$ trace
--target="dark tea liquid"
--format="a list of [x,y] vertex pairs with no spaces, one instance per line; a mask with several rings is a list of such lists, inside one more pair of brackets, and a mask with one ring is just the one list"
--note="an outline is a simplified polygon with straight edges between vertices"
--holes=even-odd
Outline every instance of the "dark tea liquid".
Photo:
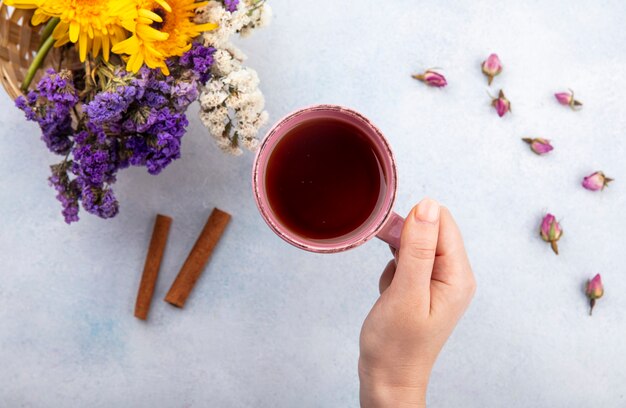
[[271,208],[283,225],[296,234],[309,239],[333,239],[352,232],[365,223],[375,210],[384,186],[383,172],[371,142],[361,130],[350,124],[336,119],[314,119],[303,123],[288,132],[274,148],[266,168],[266,191]]

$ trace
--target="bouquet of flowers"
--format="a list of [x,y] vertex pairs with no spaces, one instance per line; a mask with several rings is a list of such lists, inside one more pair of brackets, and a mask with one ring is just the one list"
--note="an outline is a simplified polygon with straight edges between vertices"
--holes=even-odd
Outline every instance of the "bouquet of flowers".
[[[63,208],[62,213],[67,223],[78,221],[79,205],[87,212],[106,219],[118,214],[119,203],[112,189],[119,170],[131,166],[145,166],[150,174],[157,175],[180,156],[181,143],[188,124],[185,110],[197,99],[200,104],[200,119],[223,150],[233,154],[241,154],[241,146],[251,150],[257,147],[257,131],[267,120],[263,96],[258,88],[259,79],[255,71],[243,65],[245,55],[231,43],[231,35],[238,34],[243,36],[268,23],[272,11],[264,0],[227,0],[199,2],[191,0],[4,0],[8,6],[34,9],[32,25],[44,24],[41,45],[22,85],[23,94],[15,103],[25,114],[27,119],[38,123],[42,131],[42,139],[50,151],[63,157],[62,161],[52,166],[50,181]],[[32,90],[28,88],[52,47],[63,47],[75,51],[81,63],[78,69],[61,64],[58,70],[49,69]]]

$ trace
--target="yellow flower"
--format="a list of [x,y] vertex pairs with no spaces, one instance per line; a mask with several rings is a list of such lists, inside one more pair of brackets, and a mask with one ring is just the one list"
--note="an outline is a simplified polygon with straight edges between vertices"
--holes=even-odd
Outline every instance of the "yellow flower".
[[135,1],[130,0],[5,0],[6,4],[21,8],[36,9],[31,22],[36,25],[46,22],[50,17],[58,17],[60,21],[54,30],[52,36],[56,40],[55,46],[59,47],[69,42],[77,43],[81,62],[86,59],[88,51],[96,58],[102,49],[104,59],[108,60],[110,50],[113,45],[127,38],[127,30],[131,32],[134,28],[133,18],[137,13]]
[[[5,0],[3,1],[7,6],[11,6],[20,9],[36,9],[33,18],[33,24],[37,25],[41,22],[47,21],[51,17],[44,15],[42,11],[37,9],[46,1],[42,0]],[[35,21],[40,21],[36,24]]]
[[4,1],[6,5],[21,9],[36,9],[42,1],[38,0],[6,0]]
[[169,70],[165,62],[167,58],[181,55],[191,48],[191,41],[201,33],[217,28],[217,24],[210,23],[196,24],[193,20],[196,9],[207,4],[206,2],[195,2],[195,0],[170,0],[166,3],[162,0],[137,0],[138,11],[134,29],[130,31],[134,34],[127,39],[115,45],[112,50],[115,53],[128,55],[127,70],[137,72],[144,63],[151,68],[160,68],[164,74],[169,75]]

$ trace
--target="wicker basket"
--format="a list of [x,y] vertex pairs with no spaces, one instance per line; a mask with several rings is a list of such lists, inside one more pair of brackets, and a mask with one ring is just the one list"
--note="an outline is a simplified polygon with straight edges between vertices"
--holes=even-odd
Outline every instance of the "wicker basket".
[[[25,77],[29,67],[40,45],[40,32],[44,26],[33,27],[30,21],[34,10],[22,10],[7,6],[0,1],[0,79],[6,91],[13,100],[22,94],[20,87]],[[36,75],[33,83],[37,83],[45,69],[51,66],[58,70],[61,59],[61,49],[53,48],[46,58],[43,68]]]

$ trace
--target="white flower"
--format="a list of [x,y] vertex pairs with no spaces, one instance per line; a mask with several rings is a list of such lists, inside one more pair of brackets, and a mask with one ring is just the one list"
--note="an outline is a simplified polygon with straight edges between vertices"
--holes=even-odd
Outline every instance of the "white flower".
[[220,48],[229,41],[229,37],[233,34],[240,31],[243,27],[251,23],[247,5],[244,3],[239,3],[237,10],[232,13],[226,10],[221,2],[214,1],[210,1],[207,5],[199,9],[195,22],[202,23],[210,22],[219,24],[217,29],[203,33],[203,38],[205,45],[209,45]]
[[240,30],[243,27],[250,23],[250,17],[248,13],[248,9],[245,3],[240,2],[237,10],[233,13],[231,13],[231,17],[228,21],[230,25],[231,32],[235,32]]
[[249,0],[245,2],[249,8],[249,23],[242,27],[239,32],[242,37],[248,37],[254,29],[266,26],[271,22],[272,14],[272,10],[265,0]]
[[251,123],[239,123],[237,130],[238,135],[243,139],[250,139],[255,137],[257,133],[258,129],[254,127],[255,126]]
[[221,2],[212,0],[198,10],[197,14],[195,19],[197,23],[207,23],[209,22],[218,24],[218,28],[214,30],[203,33],[204,44],[220,48],[229,41],[229,37],[233,34],[240,31],[244,26],[249,25],[251,21],[248,12],[248,6],[243,2],[239,3],[237,10],[232,13],[226,10]]
[[212,22],[220,22],[224,16],[227,11],[223,6],[221,2],[212,0],[208,1],[206,5],[197,9],[195,19],[196,24],[202,24]]
[[243,112],[239,110],[237,117],[238,120],[237,133],[241,137],[243,146],[251,150],[254,150],[258,144],[257,136],[260,129],[267,121],[269,115],[265,111],[252,114],[245,118],[238,115]]
[[202,34],[202,38],[204,46],[212,46],[219,49],[228,42],[231,33],[224,30],[218,29],[214,29],[216,30],[206,32]]
[[243,154],[240,146],[250,150],[255,150],[259,143],[257,136],[260,129],[267,121],[269,115],[264,111],[265,101],[263,95],[259,89],[259,77],[255,70],[241,65],[247,56],[231,42],[231,35],[238,33],[242,36],[249,33],[254,29],[268,24],[271,17],[271,9],[264,0],[241,0],[236,11],[231,13],[226,10],[221,1],[209,0],[207,4],[198,11],[196,18],[197,23],[214,22],[220,26],[215,30],[203,33],[202,38],[204,45],[215,47],[214,62],[211,70],[212,78],[201,90],[199,100],[201,109],[199,114],[201,121],[215,139],[218,146],[227,153],[235,155]]
[[199,99],[200,104],[204,110],[208,110],[216,107],[222,105],[229,95],[223,88],[223,84],[219,81],[212,81],[214,80],[208,82],[201,92]]
[[[216,111],[201,111],[199,116],[204,126],[208,129],[209,133],[215,137],[221,137],[226,129],[226,123],[225,119],[220,120],[219,115]],[[227,117],[227,111],[226,114]]]
[[246,26],[241,29],[239,33],[242,38],[246,38],[250,36],[252,32],[252,28],[248,26]]
[[231,95],[225,102],[228,107],[235,110],[241,110],[250,112],[255,113],[262,111],[265,105],[265,101],[263,95],[259,89],[255,88],[252,93],[243,93],[239,92],[235,95]]
[[250,138],[248,139],[244,139],[242,140],[242,144],[245,148],[249,150],[254,151],[258,148],[259,144],[259,143],[258,139],[254,138]]
[[242,108],[248,104],[248,102],[249,94],[243,93],[239,93],[233,94],[225,101],[226,105],[229,108],[235,110],[239,110],[244,109]]
[[227,42],[223,47],[223,49],[230,53],[231,57],[232,58],[237,60],[240,62],[244,62],[247,58],[247,57],[240,49],[230,42]]
[[242,109],[237,112],[237,117],[239,122],[245,123],[249,123],[254,124],[257,128],[261,126],[255,124],[259,121],[259,117],[263,111],[259,109],[252,109]]
[[257,122],[255,122],[255,125],[259,128],[266,124],[268,122],[269,116],[268,112],[263,110],[257,119]]
[[217,140],[217,144],[219,148],[223,150],[225,153],[237,156],[241,155],[243,153],[241,149],[238,147],[233,145],[230,139],[226,138],[218,138]]
[[250,109],[259,112],[264,108],[265,104],[265,100],[263,94],[257,87],[253,92],[248,94],[247,103],[248,109]]
[[260,81],[257,74],[254,70],[247,68],[243,68],[232,72],[222,80],[225,84],[237,89],[238,92],[246,93],[250,93],[254,91],[258,86]]
[[257,27],[262,27],[266,26],[270,24],[273,16],[273,11],[269,4],[266,1],[261,9],[261,13]]
[[218,49],[214,54],[214,64],[212,68],[212,72],[219,80],[219,77],[226,76],[232,72],[241,68],[241,63],[237,60],[233,58],[232,54],[227,51],[222,49]]

